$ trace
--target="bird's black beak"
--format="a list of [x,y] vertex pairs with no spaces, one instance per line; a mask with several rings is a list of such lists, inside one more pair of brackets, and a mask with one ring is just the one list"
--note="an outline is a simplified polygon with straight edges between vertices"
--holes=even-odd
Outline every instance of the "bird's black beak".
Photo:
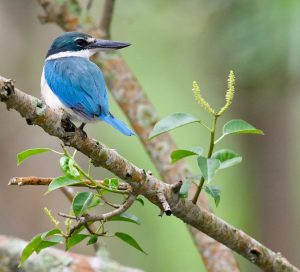
[[89,49],[119,49],[127,47],[131,45],[131,44],[123,42],[114,41],[108,40],[103,40],[97,39],[95,42],[89,45]]

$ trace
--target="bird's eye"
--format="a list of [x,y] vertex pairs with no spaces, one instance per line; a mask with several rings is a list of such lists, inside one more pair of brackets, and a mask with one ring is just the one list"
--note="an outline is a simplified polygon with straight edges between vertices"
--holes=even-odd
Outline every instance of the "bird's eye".
[[88,46],[88,42],[86,40],[82,39],[77,39],[75,42],[76,44],[82,47],[86,46],[87,44]]

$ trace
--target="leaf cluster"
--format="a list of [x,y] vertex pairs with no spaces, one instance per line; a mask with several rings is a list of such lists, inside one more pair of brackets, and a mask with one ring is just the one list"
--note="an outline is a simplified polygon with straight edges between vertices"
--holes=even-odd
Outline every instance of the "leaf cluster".
[[[218,171],[235,165],[242,162],[242,156],[235,152],[229,149],[221,149],[213,152],[215,145],[221,141],[226,136],[236,134],[264,134],[261,130],[257,129],[246,121],[239,119],[233,119],[224,124],[221,136],[215,141],[217,119],[229,108],[233,100],[235,89],[234,85],[235,81],[235,77],[233,71],[230,72],[228,79],[228,88],[225,97],[225,104],[217,113],[201,95],[199,85],[195,82],[193,82],[193,91],[196,101],[209,113],[213,116],[213,122],[211,127],[207,126],[201,119],[188,113],[178,112],[172,114],[159,121],[154,127],[149,136],[150,140],[162,134],[192,123],[200,124],[210,132],[210,144],[207,156],[203,155],[204,148],[199,146],[175,150],[170,155],[172,164],[180,160],[192,156],[196,157],[197,164],[201,174],[199,178],[199,182],[196,184],[198,188],[198,192],[193,201],[196,202],[200,192],[205,182],[206,182],[204,188],[206,193],[208,193],[214,200],[217,207],[220,201],[221,191],[219,187],[210,185],[210,183],[214,178]],[[180,193],[181,197],[188,197],[188,191],[192,183],[192,180],[187,180],[181,189]]]
[[[131,235],[121,232],[116,232],[112,235],[108,235],[106,228],[107,223],[112,222],[127,222],[140,225],[140,219],[131,213],[122,213],[96,223],[95,222],[92,229],[92,223],[88,223],[77,228],[73,227],[73,232],[72,229],[73,220],[76,223],[88,216],[97,207],[108,205],[108,203],[103,196],[104,194],[113,193],[123,194],[124,196],[129,192],[122,192],[119,188],[119,179],[115,178],[106,179],[101,183],[93,179],[90,174],[90,166],[88,171],[84,171],[75,160],[75,151],[72,157],[64,147],[64,152],[60,152],[47,148],[38,148],[34,149],[29,149],[19,153],[17,156],[18,165],[22,164],[24,161],[33,156],[47,152],[53,152],[60,155],[59,164],[63,175],[53,179],[49,185],[46,194],[65,187],[80,184],[88,187],[89,191],[77,192],[72,201],[70,209],[70,214],[66,215],[65,226],[65,230],[59,228],[60,222],[54,218],[49,209],[44,208],[45,213],[56,227],[52,230],[38,234],[33,238],[23,250],[19,266],[20,268],[24,263],[34,252],[38,254],[45,248],[54,246],[60,244],[64,244],[67,251],[87,238],[87,245],[95,244],[101,238],[115,237],[126,243],[136,249],[144,253],[145,252]],[[137,198],[136,201],[143,205],[145,204],[142,198]],[[86,180],[90,181],[87,184]]]

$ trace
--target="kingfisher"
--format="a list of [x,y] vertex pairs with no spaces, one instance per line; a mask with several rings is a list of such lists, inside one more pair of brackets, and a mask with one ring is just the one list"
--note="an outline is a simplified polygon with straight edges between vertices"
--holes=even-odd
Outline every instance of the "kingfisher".
[[130,129],[121,121],[113,116],[109,110],[109,104],[106,86],[103,74],[97,65],[90,61],[90,57],[94,54],[102,50],[113,49],[120,49],[129,46],[129,43],[97,39],[87,34],[78,32],[66,32],[55,39],[52,44],[46,56],[41,79],[41,94],[44,101],[52,110],[59,110],[63,109],[67,114],[69,120],[74,121],[81,122],[79,129],[86,134],[83,130],[86,123],[100,121],[104,121],[128,137],[135,133]]

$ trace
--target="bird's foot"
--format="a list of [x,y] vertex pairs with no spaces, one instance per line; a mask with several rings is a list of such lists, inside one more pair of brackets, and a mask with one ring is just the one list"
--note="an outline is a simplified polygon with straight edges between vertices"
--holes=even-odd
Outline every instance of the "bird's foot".
[[65,131],[66,132],[75,132],[76,128],[76,126],[71,122],[69,118],[65,118],[61,120],[61,126]]
[[87,124],[83,123],[78,127],[78,128],[81,134],[82,138],[87,138],[87,134],[84,130],[84,126]]

